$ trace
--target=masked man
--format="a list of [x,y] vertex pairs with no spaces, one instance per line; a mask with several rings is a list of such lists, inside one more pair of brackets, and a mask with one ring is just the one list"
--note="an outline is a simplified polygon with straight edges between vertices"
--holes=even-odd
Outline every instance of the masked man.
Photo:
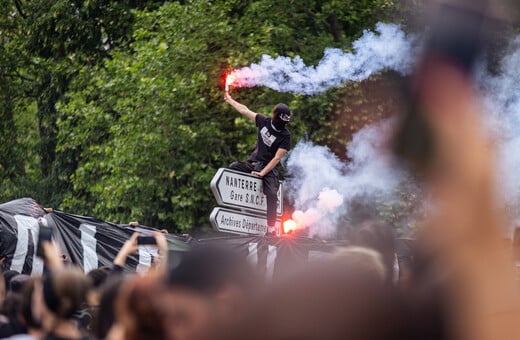
[[276,236],[275,228],[277,203],[277,193],[279,186],[279,172],[277,167],[283,156],[287,153],[290,148],[291,142],[291,135],[286,126],[290,120],[291,113],[289,107],[285,104],[278,104],[275,106],[272,118],[254,112],[244,105],[236,101],[226,92],[224,100],[228,103],[241,114],[254,122],[258,128],[257,141],[254,150],[246,162],[234,162],[228,168],[249,173],[262,178],[263,182],[263,191],[266,196],[267,210],[267,219],[268,225],[267,236]]

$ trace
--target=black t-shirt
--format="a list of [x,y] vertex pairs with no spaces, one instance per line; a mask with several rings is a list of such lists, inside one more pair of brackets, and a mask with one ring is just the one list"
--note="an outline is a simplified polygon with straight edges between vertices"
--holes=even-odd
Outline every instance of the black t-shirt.
[[278,132],[272,127],[271,120],[272,119],[260,114],[257,114],[255,120],[258,128],[257,141],[255,148],[248,160],[255,162],[261,162],[265,165],[273,159],[278,149],[282,149],[289,150],[291,142],[291,135],[288,129],[285,128]]

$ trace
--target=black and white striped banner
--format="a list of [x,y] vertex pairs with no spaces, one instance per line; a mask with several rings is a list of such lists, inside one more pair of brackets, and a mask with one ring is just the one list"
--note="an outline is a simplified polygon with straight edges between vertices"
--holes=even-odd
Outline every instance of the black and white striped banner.
[[[145,227],[134,228],[127,225],[115,224],[91,217],[75,215],[58,211],[47,212],[31,197],[0,204],[0,258],[4,259],[3,270],[14,270],[26,274],[37,274],[43,271],[43,261],[35,255],[40,223],[52,227],[54,231],[53,239],[59,246],[61,251],[76,265],[80,266],[86,272],[101,266],[110,266],[121,247],[134,231],[148,231],[156,229]],[[328,256],[338,246],[346,246],[346,241],[324,241],[288,235],[280,238],[257,236],[241,236],[222,233],[215,237],[204,239],[190,240],[170,234],[166,235],[169,245],[170,254],[182,258],[177,253],[185,251],[196,245],[216,243],[235,250],[245,258],[263,274],[266,280],[272,280],[282,274],[286,274],[300,265]],[[138,254],[129,258],[124,269],[129,272],[142,272],[148,270],[157,251],[155,247],[147,246],[140,246]]]
[[[40,223],[52,227],[54,231],[53,238],[59,246],[61,251],[75,264],[81,267],[86,272],[101,266],[110,266],[121,247],[134,231],[150,231],[155,229],[147,227],[133,227],[106,222],[95,218],[70,214],[58,211],[46,212],[37,202],[30,198],[24,198],[0,204],[0,256],[3,260],[3,270],[13,270],[26,274],[40,274],[43,269],[43,261],[35,255]],[[149,246],[140,246],[137,255],[128,258],[124,271],[146,271],[152,263],[153,256],[157,255],[157,248]],[[168,241],[170,251],[184,251],[190,248],[187,239],[168,234],[166,237]]]

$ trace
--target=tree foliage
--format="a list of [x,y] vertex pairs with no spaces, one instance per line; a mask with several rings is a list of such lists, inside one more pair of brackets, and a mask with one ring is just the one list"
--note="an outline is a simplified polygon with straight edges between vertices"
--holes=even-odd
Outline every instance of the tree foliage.
[[5,96],[2,100],[2,137],[6,139],[3,158],[10,167],[2,178],[6,189],[0,196],[4,200],[24,196],[31,196],[49,205],[59,205],[68,187],[67,175],[75,169],[64,169],[56,154],[59,115],[56,109],[58,103],[69,90],[70,82],[75,78],[82,67],[93,66],[108,58],[115,46],[124,46],[131,37],[133,22],[132,8],[145,6],[147,2],[136,4],[131,1],[108,2],[102,1],[45,0],[41,1],[1,0],[0,37],[2,42],[1,77]]
[[[216,169],[248,155],[254,142],[254,128],[223,102],[222,75],[228,70],[257,62],[263,54],[302,57],[308,65],[320,61],[325,47],[350,48],[350,44],[378,21],[395,19],[400,10],[397,2],[386,0],[358,0],[354,1],[318,0],[292,1],[193,0],[169,2],[151,1],[5,1],[1,3],[7,10],[0,18],[1,57],[1,133],[5,147],[0,167],[3,189],[0,198],[6,200],[25,195],[35,197],[44,205],[119,222],[135,219],[147,224],[183,232],[206,224],[214,201],[209,189],[209,183]],[[265,88],[237,89],[233,95],[256,111],[269,114],[276,102],[288,102],[296,114],[291,129],[295,140],[306,138],[331,146],[338,155],[344,156],[345,146],[354,131],[389,113],[392,103],[376,100],[370,92],[389,85],[391,78],[374,78],[363,84],[352,84],[312,97],[275,92]]]

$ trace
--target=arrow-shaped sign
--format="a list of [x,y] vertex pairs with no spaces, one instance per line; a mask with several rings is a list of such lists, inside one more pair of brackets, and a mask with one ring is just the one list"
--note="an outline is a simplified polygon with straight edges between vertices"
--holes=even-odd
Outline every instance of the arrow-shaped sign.
[[[210,221],[214,230],[224,232],[253,235],[265,235],[267,228],[267,221],[265,216],[260,216],[250,213],[242,212],[224,208],[217,207],[212,210],[210,217]],[[280,229],[281,221],[277,219],[276,223],[276,227]]]
[[[254,175],[225,168],[220,168],[211,181],[211,189],[219,205],[253,211],[257,212],[266,213],[266,197],[262,189],[262,179]],[[282,188],[282,183],[281,183],[277,194],[278,198],[277,213],[281,217],[283,209]]]

